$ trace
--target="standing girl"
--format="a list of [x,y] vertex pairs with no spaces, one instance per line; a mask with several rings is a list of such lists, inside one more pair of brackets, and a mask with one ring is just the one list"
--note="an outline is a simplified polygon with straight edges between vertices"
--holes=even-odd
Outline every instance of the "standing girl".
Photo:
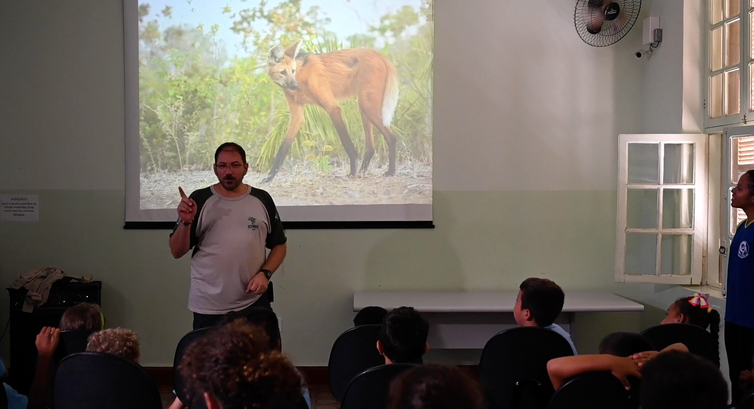
[[737,228],[729,250],[726,306],[724,331],[725,343],[728,359],[730,380],[733,387],[732,399],[735,404],[741,397],[741,390],[735,386],[740,375],[743,371],[751,369],[754,344],[754,307],[751,302],[754,298],[754,257],[752,253],[754,244],[754,170],[749,170],[741,176],[736,186],[732,189],[731,207],[745,211],[747,218]]

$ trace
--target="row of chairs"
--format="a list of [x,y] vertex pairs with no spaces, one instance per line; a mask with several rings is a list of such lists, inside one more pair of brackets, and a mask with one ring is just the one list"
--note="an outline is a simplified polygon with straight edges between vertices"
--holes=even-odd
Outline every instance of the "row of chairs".
[[[483,351],[479,366],[479,377],[488,400],[494,408],[545,407],[553,405],[569,396],[563,392],[555,397],[546,372],[546,364],[549,359],[572,354],[570,345],[555,332],[537,328],[515,328],[498,334],[488,341]],[[108,402],[129,402],[134,399],[139,399],[139,407],[152,407],[146,402],[161,405],[156,387],[140,366],[122,358],[96,353],[87,353],[63,359],[59,364],[54,385],[55,407],[66,408],[66,402],[76,402],[76,407],[84,407],[80,399],[71,399],[77,396],[91,396],[95,406]],[[381,325],[363,325],[344,332],[333,344],[328,365],[330,390],[343,409],[356,408],[383,408],[386,400],[390,380],[413,365],[383,365],[384,359],[375,348]],[[710,359],[719,366],[716,344],[709,333],[698,327],[684,324],[670,324],[650,328],[644,332],[659,349],[676,342],[683,342],[692,352]],[[66,354],[85,350],[87,333],[65,330],[61,335],[61,343]],[[208,328],[191,332],[182,338],[177,347],[173,367],[177,368],[187,346],[207,332]],[[132,385],[145,393],[128,393],[126,397],[118,397],[116,385]],[[174,378],[176,394],[183,402],[187,402],[181,378],[176,370]],[[577,386],[600,378],[586,377],[569,385],[569,390],[576,390]],[[202,401],[191,402],[191,407],[201,409],[205,407]],[[128,404],[107,407],[136,407]],[[101,373],[91,368],[103,368]],[[605,386],[599,391],[610,391]],[[625,392],[619,382],[619,390]],[[608,377],[601,381],[613,380]]]
[[[590,394],[594,404],[601,401],[606,403],[600,407],[636,407],[637,398],[627,393],[621,383],[609,374],[591,374],[571,380],[555,394],[546,370],[547,361],[554,358],[572,355],[572,350],[568,342],[561,336],[551,331],[539,328],[513,328],[497,334],[486,343],[479,364],[479,378],[487,400],[492,409],[543,408],[556,408],[569,407],[564,402],[573,402],[574,397],[583,397],[580,393],[591,385],[594,392]],[[392,368],[388,365],[383,365],[384,359],[375,348],[381,325],[364,325],[349,329],[340,335],[333,345],[328,363],[330,392],[341,404],[341,408],[383,409],[387,398],[387,392],[391,379],[411,365]],[[683,342],[691,352],[708,359],[719,367],[717,340],[701,327],[685,324],[667,324],[650,328],[641,333],[649,338],[658,350],[677,342]]]

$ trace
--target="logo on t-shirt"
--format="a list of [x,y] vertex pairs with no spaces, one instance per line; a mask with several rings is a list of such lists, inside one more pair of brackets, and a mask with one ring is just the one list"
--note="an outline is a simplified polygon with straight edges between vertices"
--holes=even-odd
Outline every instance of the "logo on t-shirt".
[[739,246],[738,251],[738,257],[742,259],[747,257],[749,254],[749,246],[747,242],[746,241],[742,241]]
[[248,225],[248,228],[254,230],[258,229],[258,224],[256,224],[256,219],[253,217],[249,217],[248,220],[252,223]]

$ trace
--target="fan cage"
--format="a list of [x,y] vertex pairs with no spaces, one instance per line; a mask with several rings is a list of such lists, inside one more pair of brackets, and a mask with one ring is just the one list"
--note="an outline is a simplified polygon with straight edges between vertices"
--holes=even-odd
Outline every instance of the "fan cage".
[[[582,40],[587,44],[596,47],[605,47],[614,44],[621,39],[632,29],[638,18],[641,7],[641,0],[578,0],[574,13],[574,24],[577,32]],[[587,23],[594,17],[594,13],[601,13],[600,7],[608,3],[617,3],[620,8],[620,13],[616,19],[603,21],[601,30],[597,34],[590,33],[587,29]],[[600,8],[590,7],[590,2],[593,5],[599,5]]]

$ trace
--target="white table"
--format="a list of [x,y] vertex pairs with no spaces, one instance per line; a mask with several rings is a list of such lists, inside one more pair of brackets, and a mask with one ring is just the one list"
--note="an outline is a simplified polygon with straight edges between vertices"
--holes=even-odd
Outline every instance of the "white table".
[[[432,348],[447,349],[481,349],[490,338],[502,330],[517,326],[512,314],[518,291],[425,292],[403,291],[365,291],[354,293],[354,312],[368,306],[379,306],[389,310],[402,306],[411,306],[421,312],[430,323],[430,333],[428,341]],[[605,291],[567,291],[563,309],[556,322],[570,332],[575,322],[575,314],[579,312],[640,312],[644,310],[643,305]]]

